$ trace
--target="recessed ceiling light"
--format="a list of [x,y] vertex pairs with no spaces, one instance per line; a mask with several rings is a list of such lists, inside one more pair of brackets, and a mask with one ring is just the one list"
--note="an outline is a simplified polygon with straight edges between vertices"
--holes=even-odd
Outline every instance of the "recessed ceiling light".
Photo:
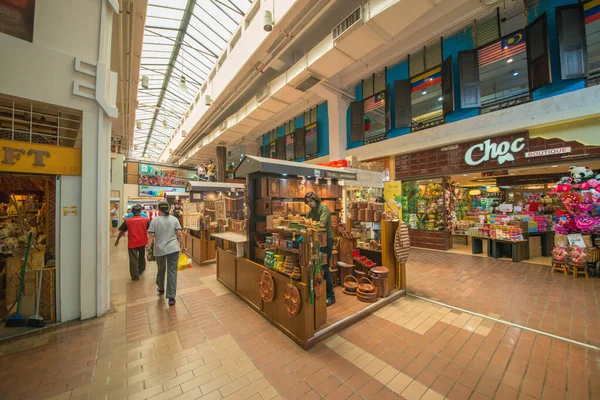
[[519,72],[517,71],[515,71],[511,74],[514,76],[518,76],[519,74]]
[[438,101],[442,101],[443,99],[443,97],[439,97],[438,100]]
[[515,175],[515,173],[510,173],[510,175]]
[[427,93],[428,92],[424,91],[423,90],[422,95],[426,95]]
[[551,168],[555,168],[559,166],[557,165],[551,165]]
[[512,60],[514,59],[510,58],[508,60],[507,58],[507,63],[511,63],[514,61]]
[[469,175],[467,174],[463,174],[464,177],[465,175],[465,177]]

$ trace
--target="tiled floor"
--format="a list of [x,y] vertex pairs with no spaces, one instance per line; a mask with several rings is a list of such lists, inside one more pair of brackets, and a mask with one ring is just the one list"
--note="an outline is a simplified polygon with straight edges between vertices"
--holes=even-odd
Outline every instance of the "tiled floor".
[[552,273],[549,266],[522,263],[419,249],[412,249],[407,267],[407,285],[408,291],[443,303],[515,323],[524,326],[600,347],[600,279],[595,278],[587,279]]
[[[140,282],[128,281],[125,249],[118,249],[112,256],[111,282],[113,311],[103,318],[65,324],[21,338],[0,342],[0,399],[197,399],[353,399],[483,399],[487,398],[510,399],[577,399],[600,398],[600,353],[583,347],[518,329],[411,297],[404,297],[307,352],[303,351],[235,297],[222,289],[214,279],[214,266],[195,267],[179,273],[178,304],[170,308],[154,294],[153,262]],[[427,274],[415,274],[416,260],[428,254],[413,250],[409,275],[416,279]]]

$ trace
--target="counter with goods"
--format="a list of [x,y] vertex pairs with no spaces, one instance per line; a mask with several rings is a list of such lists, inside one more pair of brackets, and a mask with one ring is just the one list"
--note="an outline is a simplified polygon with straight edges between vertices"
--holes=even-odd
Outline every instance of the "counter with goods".
[[[195,262],[199,264],[216,260],[216,240],[225,240],[228,238],[215,238],[214,234],[229,231],[232,226],[240,232],[243,223],[244,201],[245,188],[243,184],[231,183],[205,182],[190,181],[186,188],[189,197],[183,205],[183,211],[182,216],[185,242],[189,254]],[[227,240],[226,247],[236,251],[237,247],[237,241]]]
[[[271,323],[302,347],[307,348],[404,293],[396,289],[396,282],[405,280],[398,276],[393,250],[395,230],[391,221],[382,222],[380,258],[391,264],[390,269],[381,266],[382,261],[372,262],[358,250],[358,241],[344,222],[343,186],[357,180],[362,171],[351,169],[345,169],[246,156],[235,169],[235,178],[246,178],[246,195],[249,211],[245,228],[247,240],[243,255],[222,247],[217,248],[218,280]],[[336,303],[327,308],[324,273],[327,263],[328,230],[326,226],[307,217],[311,208],[303,201],[308,192],[316,193],[330,212],[335,239],[330,263]],[[353,280],[358,282],[356,286],[346,291],[346,286],[351,287]],[[389,250],[392,254],[382,254]]]

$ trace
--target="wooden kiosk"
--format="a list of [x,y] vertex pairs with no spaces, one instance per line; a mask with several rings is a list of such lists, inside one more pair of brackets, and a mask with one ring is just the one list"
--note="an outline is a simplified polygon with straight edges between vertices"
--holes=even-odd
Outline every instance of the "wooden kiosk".
[[183,206],[183,220],[184,236],[186,247],[193,260],[199,264],[215,261],[216,256],[216,241],[212,234],[222,231],[228,219],[242,219],[242,211],[244,200],[244,185],[235,183],[189,181],[186,190],[188,199]]
[[[246,197],[250,213],[243,232],[238,232],[230,238],[235,242],[243,244],[243,254],[221,248],[217,248],[217,279],[252,308],[303,348],[307,348],[371,313],[402,295],[404,291],[395,289],[396,275],[390,274],[391,295],[368,302],[359,301],[356,296],[342,295],[342,287],[336,287],[336,304],[326,308],[325,283],[318,272],[326,256],[317,250],[326,243],[326,231],[315,222],[309,221],[304,217],[309,210],[304,203],[304,195],[311,191],[317,193],[325,204],[336,209],[343,192],[338,180],[356,180],[358,170],[316,166],[309,164],[276,160],[246,155],[234,172],[236,178],[246,178]],[[393,251],[393,232],[386,231],[385,250]],[[394,259],[392,269],[398,270]]]
[[165,201],[167,201],[171,206],[175,205],[178,200],[182,200],[184,202],[188,201],[189,197],[189,193],[187,192],[166,192],[165,195]]

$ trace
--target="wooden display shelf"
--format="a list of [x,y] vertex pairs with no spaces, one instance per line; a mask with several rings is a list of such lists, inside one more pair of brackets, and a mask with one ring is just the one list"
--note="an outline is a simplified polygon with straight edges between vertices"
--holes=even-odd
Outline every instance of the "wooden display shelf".
[[274,246],[273,246],[266,249],[268,251],[270,251],[274,249],[280,250],[293,253],[295,254],[299,254],[301,253],[299,249],[288,249],[280,247]]
[[292,276],[292,274],[289,274],[283,271],[282,271],[263,265],[263,267],[272,272],[274,272],[285,276],[295,281],[300,282],[302,281],[302,278],[297,278]]

